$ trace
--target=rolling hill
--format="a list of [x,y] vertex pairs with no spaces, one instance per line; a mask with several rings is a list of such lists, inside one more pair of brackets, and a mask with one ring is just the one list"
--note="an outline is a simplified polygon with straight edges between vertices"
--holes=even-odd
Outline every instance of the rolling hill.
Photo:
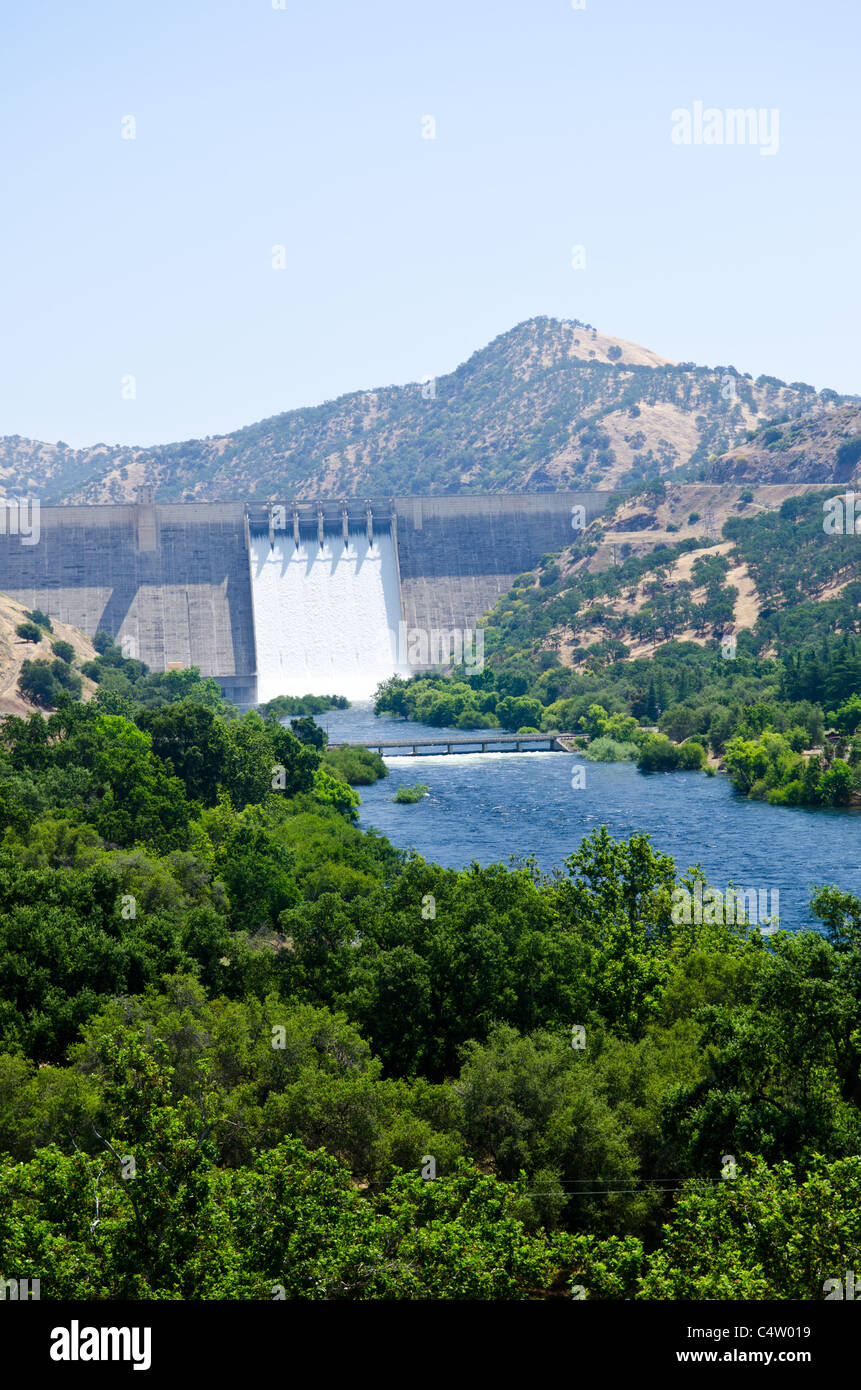
[[587,324],[543,317],[531,319],[504,333],[454,371],[431,382],[353,393],[317,406],[286,412],[226,435],[143,449],[99,443],[81,450],[7,435],[0,440],[0,485],[7,495],[29,493],[48,503],[132,501],[140,484],[153,485],[158,501],[222,500],[298,496],[549,490],[584,486],[616,489],[675,471],[683,477],[703,477],[710,461],[756,455],[748,438],[773,418],[830,420],[861,409],[861,404],[797,381],[789,386],[772,377],[742,375],[732,368],[673,363],[644,347],[603,334]]

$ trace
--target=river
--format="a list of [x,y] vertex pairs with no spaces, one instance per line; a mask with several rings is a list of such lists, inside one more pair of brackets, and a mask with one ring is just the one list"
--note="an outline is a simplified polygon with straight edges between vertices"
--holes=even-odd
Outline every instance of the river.
[[[413,848],[427,859],[451,867],[509,861],[510,856],[533,856],[544,870],[561,865],[593,829],[604,824],[617,840],[639,831],[650,835],[654,848],[673,857],[678,872],[699,862],[711,886],[725,890],[727,885],[779,892],[781,926],[794,928],[813,921],[807,905],[813,886],[829,883],[861,896],[861,811],[774,807],[737,796],[725,775],[708,777],[701,773],[640,774],[632,764],[589,763],[575,754],[503,753],[385,757],[390,776],[361,789],[361,826],[375,827],[399,847]],[[374,715],[369,705],[317,716],[333,743],[471,736],[462,730],[445,730]],[[426,783],[430,794],[415,804],[395,804],[392,799],[399,786]],[[571,786],[574,767],[581,769],[582,786]]]

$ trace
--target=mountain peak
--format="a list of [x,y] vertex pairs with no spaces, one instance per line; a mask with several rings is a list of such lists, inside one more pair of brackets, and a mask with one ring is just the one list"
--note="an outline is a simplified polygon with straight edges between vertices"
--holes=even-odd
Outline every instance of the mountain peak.
[[546,368],[563,365],[567,361],[622,366],[666,367],[674,365],[661,355],[628,340],[603,333],[591,325],[575,320],[560,319],[547,316],[535,316],[516,325],[499,336],[469,359],[465,366],[489,354],[514,354],[522,357],[524,365]]
[[470,356],[459,368],[432,381],[351,393],[321,405],[285,412],[226,435],[149,448],[100,445],[78,450],[11,437],[0,439],[0,477],[7,494],[36,493],[48,504],[133,501],[140,484],[153,486],[158,501],[223,500],[354,495],[619,488],[665,474],[701,475],[711,457],[727,454],[775,416],[791,420],[818,404],[814,388],[761,375],[756,381],[727,369],[673,363],[653,351],[578,321],[538,316],[519,323]]

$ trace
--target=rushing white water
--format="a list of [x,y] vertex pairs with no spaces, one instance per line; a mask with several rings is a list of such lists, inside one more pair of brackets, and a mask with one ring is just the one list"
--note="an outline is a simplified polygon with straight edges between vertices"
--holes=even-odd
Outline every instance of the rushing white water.
[[322,549],[315,540],[304,540],[297,550],[291,535],[277,534],[273,549],[267,536],[252,537],[252,591],[257,652],[258,700],[262,703],[278,695],[337,694],[352,700],[370,699],[378,683],[395,673],[398,632],[401,619],[395,551],[390,533],[377,534],[371,547],[365,532],[350,532],[346,549],[341,535],[325,535]]

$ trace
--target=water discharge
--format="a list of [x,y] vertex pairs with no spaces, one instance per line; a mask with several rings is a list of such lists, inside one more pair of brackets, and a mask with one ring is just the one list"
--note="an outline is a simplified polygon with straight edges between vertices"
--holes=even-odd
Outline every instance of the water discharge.
[[356,701],[370,698],[379,682],[388,678],[398,670],[396,653],[401,612],[396,555],[390,533],[376,534],[372,546],[365,532],[350,531],[346,548],[341,535],[325,535],[322,548],[315,539],[304,539],[297,549],[291,536],[278,534],[273,548],[267,536],[251,536],[252,593],[257,651],[258,700],[262,703],[278,695],[339,694]]

